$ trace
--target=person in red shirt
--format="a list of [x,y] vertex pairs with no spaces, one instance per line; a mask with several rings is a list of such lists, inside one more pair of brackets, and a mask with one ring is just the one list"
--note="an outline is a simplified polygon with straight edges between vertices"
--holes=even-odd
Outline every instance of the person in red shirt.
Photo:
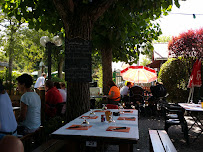
[[54,87],[54,83],[50,80],[47,80],[45,83],[45,92],[46,90],[45,99],[45,104],[46,102],[45,111],[47,117],[52,117],[56,116],[57,112],[57,105],[58,105],[63,102],[63,101],[62,97],[60,93],[56,87]]

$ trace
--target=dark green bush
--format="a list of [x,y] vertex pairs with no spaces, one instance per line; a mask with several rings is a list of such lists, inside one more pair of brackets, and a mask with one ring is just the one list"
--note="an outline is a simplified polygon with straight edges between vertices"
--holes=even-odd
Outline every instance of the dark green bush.
[[190,74],[191,72],[187,69],[191,69],[191,65],[189,59],[188,60],[181,58],[177,59],[170,59],[162,65],[162,66],[160,70],[159,75],[158,77],[159,81],[163,82],[163,83],[166,88],[169,95],[166,99],[170,102],[178,103],[179,102],[187,102],[189,92],[187,88],[188,83]]
[[65,80],[60,78],[56,76],[52,76],[54,77],[51,77],[51,80],[54,82],[65,82]]

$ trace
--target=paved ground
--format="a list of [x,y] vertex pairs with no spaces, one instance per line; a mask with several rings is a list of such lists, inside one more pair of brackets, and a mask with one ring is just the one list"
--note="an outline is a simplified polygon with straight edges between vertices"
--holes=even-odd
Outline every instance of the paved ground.
[[[137,144],[134,145],[134,152],[138,152],[136,151],[143,152],[149,152],[149,137],[148,130],[151,129],[164,129],[164,122],[163,117],[154,116],[148,117],[150,116],[146,117],[140,116],[139,119],[139,134],[140,138]],[[189,145],[186,144],[183,134],[181,131],[181,130],[180,126],[171,126],[168,133],[170,138],[172,141],[178,152],[202,152],[203,150],[203,135],[202,135],[194,142]],[[118,152],[118,146],[112,145],[113,146],[109,146],[105,152]],[[200,130],[196,127],[194,127],[196,128],[189,132],[190,136],[190,142],[192,142],[193,141],[195,132],[197,132]],[[191,117],[187,117],[186,115],[186,119],[190,127],[191,123],[192,125]]]

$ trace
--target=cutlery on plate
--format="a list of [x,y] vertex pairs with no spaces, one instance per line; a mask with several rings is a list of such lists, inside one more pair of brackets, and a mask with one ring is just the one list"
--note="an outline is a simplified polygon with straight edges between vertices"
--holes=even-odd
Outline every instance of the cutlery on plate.
[[116,128],[108,129],[112,131],[114,130],[127,129],[126,127],[119,127],[117,128]]
[[78,126],[80,125],[76,126],[69,127],[69,129],[74,128],[79,128],[84,126]]

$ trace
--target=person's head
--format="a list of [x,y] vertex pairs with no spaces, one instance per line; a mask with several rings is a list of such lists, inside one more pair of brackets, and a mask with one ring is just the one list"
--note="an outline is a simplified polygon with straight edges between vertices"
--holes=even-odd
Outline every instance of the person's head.
[[45,89],[46,91],[54,87],[54,83],[50,80],[47,80],[45,83]]
[[58,89],[60,89],[61,88],[59,82],[54,82],[54,86]]
[[46,73],[42,73],[42,75],[45,79],[47,75],[46,74]]
[[63,88],[65,91],[65,87],[66,87],[64,82],[60,82],[60,86],[62,90]]
[[32,76],[29,75],[25,73],[26,74],[23,74],[16,79],[18,82],[18,88],[20,92],[26,91],[25,90],[30,88],[32,86],[33,82]]
[[115,82],[113,80],[109,80],[111,81],[108,81],[107,85],[109,85],[107,86],[111,88],[112,86],[116,86]]
[[125,86],[132,87],[132,83],[131,82],[127,82],[127,85]]
[[4,87],[3,84],[3,80],[1,78],[0,81],[0,94],[4,94],[4,90],[5,92],[4,88],[5,89]]
[[3,137],[1,141],[0,139],[0,142],[1,152],[24,152],[24,148],[23,144],[21,140],[15,136],[9,135],[7,135]]

